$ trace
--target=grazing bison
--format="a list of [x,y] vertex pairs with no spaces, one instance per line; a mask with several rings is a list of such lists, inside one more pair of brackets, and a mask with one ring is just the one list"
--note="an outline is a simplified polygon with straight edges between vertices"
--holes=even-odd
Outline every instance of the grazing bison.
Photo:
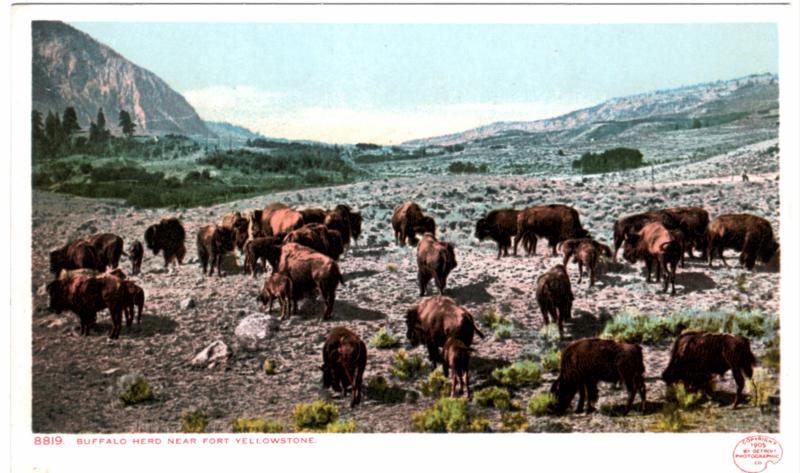
[[529,207],[519,212],[517,216],[517,228],[516,239],[514,243],[514,253],[516,254],[518,243],[525,238],[531,242],[529,254],[535,254],[538,237],[546,238],[554,256],[556,252],[556,247],[559,242],[572,238],[580,238],[588,236],[588,232],[582,227],[577,210],[569,206],[556,204]]
[[299,211],[303,218],[305,224],[319,223],[320,224],[324,223],[325,218],[327,213],[324,209],[318,208],[308,208]]
[[651,282],[652,265],[656,265],[656,283],[660,280],[662,270],[664,273],[664,292],[667,292],[670,283],[672,287],[671,295],[675,295],[675,288],[674,284],[677,266],[683,254],[682,232],[673,230],[667,230],[661,223],[652,222],[647,224],[637,233],[628,234],[625,241],[623,256],[631,265],[641,259],[645,261],[647,272],[647,283]]
[[212,276],[216,266],[218,276],[221,276],[221,265],[223,256],[227,253],[234,251],[234,233],[230,229],[212,224],[203,227],[198,231],[197,238],[197,250],[203,273],[206,274],[210,261],[210,269],[207,274]]
[[624,414],[628,413],[632,406],[636,392],[639,392],[642,403],[641,410],[645,411],[646,395],[642,349],[638,344],[624,343],[595,338],[577,340],[568,345],[561,354],[560,372],[558,377],[551,387],[551,392],[556,396],[558,412],[563,412],[568,409],[576,393],[580,394],[576,413],[582,413],[585,401],[588,413],[595,411],[594,404],[598,399],[597,382],[601,381],[614,383],[621,382],[626,386],[628,397]]
[[302,245],[294,243],[287,243],[283,245],[277,271],[287,274],[293,281],[293,300],[296,301],[318,289],[326,305],[322,319],[331,319],[335,298],[335,293],[339,283],[345,284],[337,263],[331,258]]
[[596,278],[596,269],[600,256],[600,252],[597,246],[590,241],[585,241],[579,244],[574,254],[576,263],[578,264],[579,274],[578,284],[580,284],[582,280],[584,266],[586,267],[589,274],[590,282],[590,287],[594,285]]
[[738,406],[745,381],[743,375],[752,379],[753,370],[756,360],[750,348],[750,343],[748,339],[742,336],[723,333],[693,332],[687,332],[678,337],[673,346],[670,361],[661,378],[669,385],[681,381],[690,391],[703,390],[710,395],[713,390],[711,383],[712,375],[717,374],[721,376],[731,370],[737,386],[737,390],[733,405],[733,409]]
[[434,278],[440,294],[443,294],[446,286],[448,275],[457,265],[454,247],[452,243],[438,241],[431,233],[425,233],[417,248],[418,278],[418,283],[420,291],[420,297],[424,297],[427,286],[431,279]]
[[96,234],[86,238],[86,242],[94,247],[98,257],[98,270],[102,272],[108,267],[115,269],[118,267],[120,258],[123,253],[124,242],[122,238],[117,235],[109,233]]
[[175,266],[182,263],[183,258],[186,254],[185,241],[185,231],[181,222],[176,218],[164,218],[157,224],[152,225],[147,228],[144,237],[145,242],[148,248],[156,255],[162,250],[166,269],[171,262],[175,262]]
[[112,328],[109,336],[113,339],[118,337],[121,329],[123,314],[127,307],[128,296],[122,286],[123,280],[115,276],[105,274],[98,276],[76,275],[52,281],[46,287],[50,299],[49,308],[58,314],[68,309],[78,315],[81,335],[88,335],[91,327],[96,321],[96,313],[105,309],[109,310],[112,322]]
[[661,223],[666,229],[674,229],[679,227],[679,222],[674,216],[664,211],[653,211],[643,213],[630,215],[619,219],[614,223],[613,229],[614,247],[613,260],[616,261],[618,251],[628,235],[637,233],[647,224],[653,222]]
[[559,334],[563,339],[563,321],[571,319],[571,314],[572,304],[574,299],[569,278],[564,265],[559,264],[537,278],[536,289],[536,299],[543,316],[545,326],[549,325],[550,321],[548,314],[558,323]]
[[335,260],[339,259],[344,251],[343,243],[340,231],[329,229],[325,224],[307,224],[302,227],[289,233],[283,241],[297,243],[306,246],[330,257]]
[[323,346],[323,364],[321,368],[323,372],[323,384],[324,388],[332,387],[336,392],[340,392],[344,395],[349,386],[351,392],[351,400],[350,407],[354,407],[360,403],[362,382],[367,360],[367,350],[366,345],[355,333],[344,327],[335,327],[329,334]]
[[243,247],[245,243],[249,238],[249,231],[250,223],[247,217],[237,211],[225,215],[222,221],[222,227],[228,229],[233,233],[236,246],[240,251],[243,251]]
[[701,257],[705,259],[708,245],[707,238],[707,233],[709,222],[709,213],[705,209],[697,207],[677,207],[662,210],[677,221],[678,228],[683,233],[685,241],[685,249],[688,253],[690,258],[694,258],[694,249],[700,250],[702,254]]
[[271,314],[274,300],[278,300],[280,305],[281,311],[280,319],[283,320],[292,312],[294,302],[292,298],[293,288],[292,280],[288,275],[276,272],[273,272],[265,282],[259,295],[259,299],[263,306],[268,304],[268,310]]
[[501,209],[490,211],[486,216],[478,220],[476,226],[475,236],[480,242],[488,238],[496,242],[498,246],[498,260],[502,256],[508,256],[508,251],[512,244],[512,238],[516,237],[517,229],[517,216],[519,212],[514,209]]
[[715,255],[719,256],[725,266],[729,267],[722,253],[727,249],[733,249],[740,252],[739,263],[749,270],[753,270],[757,258],[764,263],[768,263],[779,250],[779,246],[774,237],[773,229],[767,220],[750,214],[726,214],[716,218],[708,227],[708,263],[711,268]]
[[343,245],[349,246],[351,239],[355,240],[360,236],[361,230],[362,217],[359,213],[355,212],[348,205],[338,204],[334,209],[327,213],[324,222],[327,227],[340,233]]
[[475,332],[483,339],[484,334],[478,329],[471,314],[465,309],[457,305],[453,299],[445,296],[432,296],[421,299],[413,306],[408,309],[406,314],[407,338],[410,344],[414,347],[424,343],[428,351],[429,358],[435,369],[437,362],[445,362],[439,352],[439,347],[443,347],[445,342],[449,338],[456,338],[469,347],[472,343]]
[[400,246],[405,246],[407,240],[412,247],[417,244],[416,234],[423,234],[427,232],[431,233],[435,235],[436,225],[433,218],[424,215],[421,209],[416,203],[410,202],[405,202],[396,208],[392,217],[392,226],[394,231],[396,243]]
[[126,324],[129,328],[132,324],[134,319],[134,309],[137,309],[136,319],[137,323],[141,323],[142,314],[145,301],[145,294],[143,289],[131,281],[123,279],[121,283],[124,295],[125,295],[125,314]]
[[273,236],[282,238],[292,231],[303,226],[304,221],[301,213],[290,208],[286,205],[282,203],[273,203],[266,206],[263,210],[261,217],[261,227],[266,236]]
[[[275,237],[258,237],[247,241],[244,247],[245,260],[244,267],[246,272],[251,272],[255,278],[259,266],[263,272],[265,271],[266,263],[269,263],[273,271],[277,271],[282,245],[281,240]],[[259,260],[261,260],[261,264],[259,265]]]
[[594,246],[599,254],[608,258],[612,258],[612,252],[609,246],[597,241],[590,237],[585,237],[581,238],[573,238],[560,242],[557,246],[557,251],[561,253],[564,258],[562,263],[565,267],[568,265],[569,261],[574,254],[578,247],[587,242]]
[[128,256],[131,262],[132,267],[131,274],[135,275],[140,273],[144,254],[144,250],[143,246],[141,242],[136,240],[131,243],[128,249]]
[[456,338],[450,337],[445,343],[443,349],[443,371],[445,376],[450,378],[451,382],[450,397],[454,397],[456,393],[456,386],[459,385],[459,394],[463,394],[465,388],[468,399],[472,399],[469,375],[470,353],[471,349],[465,345],[462,341]]
[[94,270],[99,268],[99,259],[95,248],[84,240],[77,240],[69,243],[62,247],[50,252],[50,272],[57,276],[63,270],[71,270],[84,268]]

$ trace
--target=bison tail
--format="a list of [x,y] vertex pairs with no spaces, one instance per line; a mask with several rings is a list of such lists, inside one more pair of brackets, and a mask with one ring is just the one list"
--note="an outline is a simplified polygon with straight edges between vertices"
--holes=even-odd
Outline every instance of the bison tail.
[[475,319],[471,319],[475,331],[482,339],[486,337],[485,336],[478,327],[474,320]]

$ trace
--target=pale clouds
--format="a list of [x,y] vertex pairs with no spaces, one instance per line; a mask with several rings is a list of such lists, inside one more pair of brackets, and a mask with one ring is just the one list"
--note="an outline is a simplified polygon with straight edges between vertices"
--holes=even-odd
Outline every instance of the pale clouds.
[[205,89],[185,92],[184,96],[195,108],[203,119],[228,122],[246,127],[270,137],[293,139],[307,139],[335,143],[375,142],[385,144],[394,144],[413,139],[458,132],[499,121],[527,121],[553,117],[579,108],[585,104],[559,102],[555,103],[526,102],[514,103],[471,103],[421,106],[412,108],[380,109],[365,107],[333,105],[329,106],[293,107],[278,94],[246,86],[233,87],[210,87]]

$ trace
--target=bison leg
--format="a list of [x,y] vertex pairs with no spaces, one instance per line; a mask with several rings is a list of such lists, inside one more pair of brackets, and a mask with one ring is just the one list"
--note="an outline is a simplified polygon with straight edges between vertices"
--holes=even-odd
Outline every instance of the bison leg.
[[593,287],[595,283],[596,279],[596,264],[594,265],[590,265],[589,267],[590,283],[590,287]]
[[549,321],[548,312],[546,308],[542,306],[541,310],[544,322],[544,326],[549,325]]
[[582,382],[578,384],[578,397],[579,395],[578,404],[575,413],[583,413],[584,409],[584,403],[586,402],[587,394],[586,395],[587,386]]
[[631,379],[624,379],[625,383],[628,394],[628,398],[626,404],[624,412],[624,416],[628,414],[632,406],[636,393],[636,387],[635,382]]
[[[456,370],[452,370],[449,374],[450,381],[451,383],[449,396],[452,397],[450,398],[455,397],[457,389],[457,385],[459,381],[456,372]],[[446,365],[446,363],[442,365]]]
[[[430,360],[432,364],[432,368],[434,371],[440,358],[440,354],[439,353],[438,348],[435,343],[430,342],[426,345],[428,352]],[[442,360],[443,365],[445,360]]]
[[466,388],[467,396],[468,400],[472,400],[472,392],[470,386],[470,379],[469,370],[466,370],[463,375],[463,380],[466,386]]
[[418,274],[418,283],[420,291],[420,298],[425,296],[426,289],[431,279],[431,275],[426,272],[420,271]]
[[436,278],[436,283],[440,293],[440,295],[444,295],[444,290],[446,286],[447,280],[447,275],[437,275]]
[[745,381],[740,369],[737,367],[732,368],[732,373],[736,383],[737,389],[732,408],[736,409],[741,400],[742,392],[744,387]]
[[579,272],[579,278],[577,282],[579,285],[582,281],[583,271],[583,263],[579,260],[577,261]]
[[589,380],[585,385],[587,393],[587,413],[592,413],[596,410],[594,406],[598,399],[597,380]]

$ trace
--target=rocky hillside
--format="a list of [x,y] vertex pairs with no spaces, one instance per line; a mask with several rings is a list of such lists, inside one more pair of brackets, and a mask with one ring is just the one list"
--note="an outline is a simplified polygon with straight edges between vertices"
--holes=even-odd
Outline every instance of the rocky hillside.
[[178,93],[155,74],[134,64],[113,50],[84,33],[62,22],[44,21],[34,21],[32,25],[32,44],[33,50],[32,67],[33,109],[45,114],[51,110],[60,113],[68,106],[75,107],[81,125],[85,130],[96,116],[99,108],[103,107],[110,129],[116,127],[118,110],[128,110],[140,134],[179,133],[190,135],[208,135],[209,131],[192,106]]
[[707,83],[616,98],[588,108],[575,111],[558,117],[536,121],[516,122],[499,122],[458,133],[410,141],[404,144],[413,145],[446,145],[483,139],[516,131],[535,133],[572,131],[571,136],[578,135],[583,131],[591,131],[600,124],[632,125],[641,123],[668,124],[670,129],[688,120],[691,127],[693,119],[710,121],[731,120],[758,113],[767,113],[778,108],[778,77],[772,74],[761,74],[723,81]]

